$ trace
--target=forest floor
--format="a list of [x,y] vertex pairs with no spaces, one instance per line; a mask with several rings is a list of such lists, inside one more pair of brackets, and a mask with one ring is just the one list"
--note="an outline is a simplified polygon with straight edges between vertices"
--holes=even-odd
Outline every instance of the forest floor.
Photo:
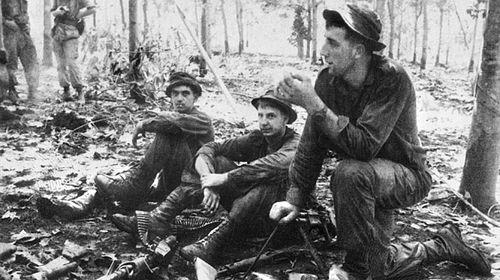
[[[18,249],[0,260],[0,279],[25,279],[39,271],[41,266],[64,256],[68,258],[83,249],[84,254],[75,258],[78,267],[65,278],[75,279],[97,279],[105,273],[112,258],[131,261],[144,253],[144,248],[131,243],[127,235],[114,227],[106,218],[104,210],[94,210],[89,217],[69,222],[57,218],[45,219],[38,214],[34,203],[41,196],[70,200],[93,186],[93,176],[99,171],[115,171],[140,158],[152,139],[152,134],[139,141],[140,150],[130,144],[134,123],[170,106],[163,96],[142,106],[127,98],[126,86],[108,82],[89,83],[89,99],[85,105],[59,101],[57,80],[55,68],[46,68],[41,72],[40,101],[34,104],[9,105],[6,101],[0,108],[0,118],[7,111],[14,113],[16,119],[0,123],[0,243],[15,243]],[[428,151],[428,160],[434,179],[431,195],[413,207],[396,210],[394,242],[422,241],[433,235],[445,221],[452,221],[459,225],[465,241],[486,254],[493,267],[492,277],[477,277],[467,272],[463,267],[449,263],[425,267],[421,279],[500,279],[500,228],[492,226],[459,200],[448,188],[457,189],[461,178],[474,99],[471,93],[471,79],[464,70],[448,70],[440,68],[421,72],[413,65],[406,65],[413,78],[418,97],[418,120],[421,140]],[[249,101],[264,92],[274,76],[284,69],[298,69],[314,77],[318,68],[299,61],[294,58],[258,55],[245,55],[241,57],[231,56],[223,59],[222,78],[237,101],[237,112],[233,112],[211,76],[202,79],[204,92],[198,103],[200,108],[213,117],[217,141],[243,134],[256,126],[255,112]],[[288,279],[291,272],[316,274],[323,280],[309,255],[286,258],[256,269],[277,279]],[[176,257],[170,267],[158,272],[158,279],[194,279],[194,268]],[[331,194],[327,187],[331,167],[327,164],[318,183],[316,195],[319,202],[327,207],[332,205]],[[223,262],[232,263],[238,258],[254,256],[264,241],[240,244],[234,250],[244,254],[229,255]],[[319,253],[325,264],[339,263],[342,254],[332,244],[326,245],[317,242]],[[300,132],[305,120],[305,112],[299,109],[299,119],[293,126]],[[492,209],[490,215],[500,222],[498,209]],[[25,98],[24,88],[20,85],[21,97]]]

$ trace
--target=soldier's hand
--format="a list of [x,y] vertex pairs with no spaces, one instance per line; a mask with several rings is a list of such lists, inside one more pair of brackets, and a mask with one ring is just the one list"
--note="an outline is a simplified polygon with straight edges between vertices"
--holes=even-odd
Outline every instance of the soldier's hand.
[[296,206],[286,201],[281,201],[274,203],[270,211],[269,216],[272,220],[277,221],[280,223],[288,223],[294,220],[298,217],[300,211],[299,207]]
[[279,83],[279,85],[276,91],[276,96],[281,99],[285,100],[293,104],[303,107],[308,113],[313,112],[319,110],[323,108],[323,103],[315,91],[310,78],[304,75],[300,74],[286,74],[283,79]]
[[204,188],[203,189],[203,193],[204,197],[202,203],[202,204],[206,211],[210,213],[211,214],[215,212],[218,208],[220,203],[220,197],[219,193],[208,187]]
[[227,182],[227,177],[228,177],[227,173],[218,174],[212,173],[208,174],[206,174],[201,176],[201,181],[202,187],[210,187],[219,186]]
[[58,8],[52,12],[53,16],[61,16],[67,13],[68,11],[69,13],[69,8],[66,6],[58,6],[60,7],[56,7]]
[[146,132],[143,127],[143,122],[139,122],[135,128],[133,134],[132,139],[132,143],[134,146],[134,147],[138,148],[137,144],[137,140],[141,133],[144,138]]

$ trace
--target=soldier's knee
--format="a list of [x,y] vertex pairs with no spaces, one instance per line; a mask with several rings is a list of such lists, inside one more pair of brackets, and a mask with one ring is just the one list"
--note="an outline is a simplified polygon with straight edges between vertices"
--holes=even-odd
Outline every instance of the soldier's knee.
[[359,188],[369,188],[373,179],[374,172],[372,166],[367,162],[360,161],[356,160],[349,159],[341,161],[336,169],[331,181],[331,187],[333,192],[337,194],[342,194],[349,195],[353,193],[358,191]]

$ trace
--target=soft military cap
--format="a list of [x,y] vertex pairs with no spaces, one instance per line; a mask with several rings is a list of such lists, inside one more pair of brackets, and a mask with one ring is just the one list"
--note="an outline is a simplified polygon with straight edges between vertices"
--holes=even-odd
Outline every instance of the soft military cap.
[[267,101],[273,104],[278,108],[279,108],[288,115],[288,120],[287,124],[291,124],[297,119],[297,115],[296,111],[292,108],[291,104],[274,96],[274,91],[272,90],[268,90],[265,94],[259,97],[252,99],[251,103],[257,110],[258,108],[260,100],[261,101]]
[[170,74],[168,82],[169,82],[169,84],[166,89],[166,94],[169,98],[171,96],[171,92],[174,87],[180,86],[185,85],[183,86],[188,86],[192,89],[194,94],[198,96],[202,96],[201,95],[202,90],[200,85],[196,79],[191,75],[187,73],[183,72],[175,72],[171,74]]
[[369,9],[360,7],[352,4],[347,4],[344,8],[336,10],[325,9],[323,12],[323,16],[325,20],[334,19],[342,19],[351,30],[367,40],[375,51],[380,51],[387,46],[379,41],[382,25],[378,14]]

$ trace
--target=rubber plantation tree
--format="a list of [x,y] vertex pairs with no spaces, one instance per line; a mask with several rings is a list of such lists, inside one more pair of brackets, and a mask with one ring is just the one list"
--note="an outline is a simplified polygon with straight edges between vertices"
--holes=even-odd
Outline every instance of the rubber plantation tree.
[[413,55],[412,64],[416,64],[417,58],[417,52],[418,32],[418,20],[420,16],[422,13],[422,0],[412,0],[411,4],[415,10],[415,14],[414,31],[413,51]]
[[43,16],[44,20],[43,23],[44,27],[43,32],[43,50],[42,65],[50,67],[53,66],[52,53],[52,39],[50,35],[51,33],[51,27],[52,23],[50,10],[51,8],[51,0],[44,0],[44,12]]
[[304,20],[304,14],[305,10],[302,5],[296,5],[294,10],[295,14],[293,23],[292,28],[292,32],[288,40],[293,45],[297,47],[297,54],[299,58],[304,59],[304,41],[309,37],[308,30],[305,25]]
[[311,0],[311,14],[312,18],[311,27],[311,35],[310,33],[312,45],[311,63],[314,64],[317,62],[317,48],[318,42],[317,38],[318,22],[318,1],[316,0]]
[[473,7],[471,7],[467,9],[467,13],[471,16],[474,21],[474,25],[473,32],[471,40],[471,44],[472,44],[470,52],[471,53],[469,62],[468,71],[470,73],[474,71],[474,66],[475,62],[474,57],[475,57],[476,37],[478,25],[479,17],[482,16],[483,12],[484,12],[481,6],[482,1],[479,0],[474,3]]
[[228,55],[230,52],[229,43],[228,28],[227,19],[225,11],[225,2],[224,0],[220,0],[220,4],[222,20],[224,29],[224,54]]
[[443,38],[443,24],[445,13],[449,7],[448,6],[447,0],[439,0],[436,2],[437,8],[438,6],[440,16],[439,17],[439,32],[438,43],[437,52],[435,60],[435,66],[439,66],[440,64],[440,56]]
[[428,0],[422,0],[423,21],[423,29],[422,46],[422,50],[420,62],[420,69],[423,70],[426,68],[427,60],[428,37],[429,32],[428,13]]
[[131,62],[134,57],[134,54],[137,48],[138,29],[137,24],[137,0],[129,0],[129,57]]
[[236,16],[237,20],[238,36],[238,54],[240,55],[243,53],[244,49],[244,35],[243,16],[243,6],[241,0],[235,0]]
[[211,10],[210,4],[211,4],[209,0],[202,0],[202,4],[201,25],[201,42],[204,48],[209,55],[211,55],[211,34],[210,23],[211,17],[210,8]]
[[466,156],[462,179],[459,191],[462,193],[469,192],[471,196],[473,205],[483,212],[487,212],[491,206],[496,204],[495,194],[500,162],[500,68],[500,1],[494,0],[489,2],[485,27],[481,68],[479,72],[479,77],[475,88],[476,94],[476,99]]

